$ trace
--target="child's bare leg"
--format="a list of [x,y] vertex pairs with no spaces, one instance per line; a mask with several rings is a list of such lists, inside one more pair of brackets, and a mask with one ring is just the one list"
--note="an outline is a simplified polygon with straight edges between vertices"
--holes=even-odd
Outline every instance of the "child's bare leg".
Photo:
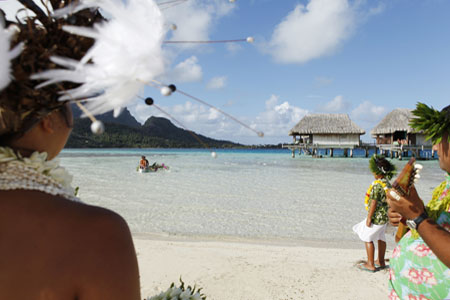
[[383,240],[378,240],[378,259],[376,262],[379,266],[384,267],[385,265],[385,258],[386,246],[386,242],[382,241]]
[[363,264],[367,269],[374,270],[376,269],[374,263],[374,253],[375,251],[373,242],[365,242],[366,249],[367,255],[368,258],[367,263]]

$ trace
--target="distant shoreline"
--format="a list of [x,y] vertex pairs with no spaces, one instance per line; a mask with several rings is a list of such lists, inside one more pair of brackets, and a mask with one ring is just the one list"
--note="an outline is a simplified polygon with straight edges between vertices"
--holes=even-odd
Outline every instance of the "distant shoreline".
[[323,249],[362,249],[362,242],[356,241],[334,241],[323,239],[312,240],[304,239],[299,239],[295,240],[287,238],[250,238],[234,236],[206,236],[190,235],[174,234],[152,233],[136,233],[132,232],[133,238],[144,240],[155,240],[169,242],[209,243],[207,242],[213,242],[231,244],[242,244],[266,246],[295,247],[320,248]]

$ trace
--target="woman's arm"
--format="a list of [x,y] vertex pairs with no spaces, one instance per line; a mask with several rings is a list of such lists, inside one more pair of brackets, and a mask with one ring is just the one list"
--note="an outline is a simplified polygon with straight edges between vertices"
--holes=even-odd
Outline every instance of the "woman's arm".
[[421,223],[417,230],[420,235],[428,246],[441,261],[450,269],[450,233],[437,224],[431,219],[427,219]]
[[367,227],[370,227],[371,225],[371,221],[373,216],[376,209],[377,204],[377,200],[375,199],[370,199],[369,201],[370,205],[370,209],[369,207],[366,223]]
[[[427,219],[421,223],[418,228],[418,232],[428,246],[441,261],[448,267],[450,267],[450,233],[445,230],[431,219]],[[388,215],[391,223],[395,226],[398,225],[402,216],[407,219],[415,219],[426,210],[422,201],[419,197],[414,187],[413,187],[408,198],[402,197],[398,201],[391,196],[391,192],[396,190],[389,190],[387,193],[387,199],[390,207]]]

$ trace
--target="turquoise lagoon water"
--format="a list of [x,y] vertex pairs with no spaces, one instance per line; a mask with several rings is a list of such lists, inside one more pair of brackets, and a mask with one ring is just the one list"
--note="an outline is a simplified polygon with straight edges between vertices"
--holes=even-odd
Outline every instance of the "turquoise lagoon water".
[[[216,160],[206,150],[124,149],[65,149],[60,156],[61,164],[74,175],[74,186],[80,186],[80,197],[84,202],[109,208],[121,214],[127,221],[133,233],[220,239],[280,240],[293,242],[306,241],[320,241],[348,244],[357,243],[358,239],[350,229],[365,217],[364,195],[373,178],[369,172],[367,158],[326,158],[317,159],[306,156],[292,157],[288,150],[219,150]],[[422,179],[415,185],[423,199],[430,199],[432,190],[444,177],[444,172],[439,169],[438,161],[423,161]],[[171,170],[140,174],[135,171],[141,155],[146,155],[150,162],[166,163]],[[394,159],[395,163],[400,170],[406,162]]]

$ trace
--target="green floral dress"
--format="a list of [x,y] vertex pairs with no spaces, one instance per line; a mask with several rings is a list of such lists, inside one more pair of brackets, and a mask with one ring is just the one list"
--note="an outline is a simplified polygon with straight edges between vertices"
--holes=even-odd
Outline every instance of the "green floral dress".
[[[394,250],[390,262],[389,285],[390,293],[388,299],[393,300],[407,299],[410,300],[425,300],[450,299],[450,269],[443,264],[434,254],[420,236],[415,232],[408,232],[400,241]],[[435,222],[450,232],[450,176],[448,176],[446,181],[436,188],[433,194],[433,199],[427,206],[428,213],[433,219],[432,215],[438,215]],[[433,208],[429,205],[432,201],[435,208],[434,213],[430,213]]]
[[[388,221],[388,217],[387,213],[388,209],[388,204],[386,200],[386,195],[385,188],[380,184],[378,183],[374,185],[370,194],[369,207],[369,212],[373,201],[371,200],[376,200],[376,204],[377,206],[371,220],[372,224],[379,225],[385,225]],[[391,188],[390,182],[386,179],[382,178],[381,181],[386,184],[386,189]]]
[[372,200],[376,200],[376,208],[371,220],[371,225],[369,228],[366,224],[367,218],[355,225],[354,225],[352,229],[358,236],[363,242],[367,242],[386,241],[385,234],[388,219],[387,212],[387,206],[385,190],[391,187],[389,183],[386,179],[382,179],[373,182],[366,195],[368,203],[367,209],[369,209],[375,202]]

